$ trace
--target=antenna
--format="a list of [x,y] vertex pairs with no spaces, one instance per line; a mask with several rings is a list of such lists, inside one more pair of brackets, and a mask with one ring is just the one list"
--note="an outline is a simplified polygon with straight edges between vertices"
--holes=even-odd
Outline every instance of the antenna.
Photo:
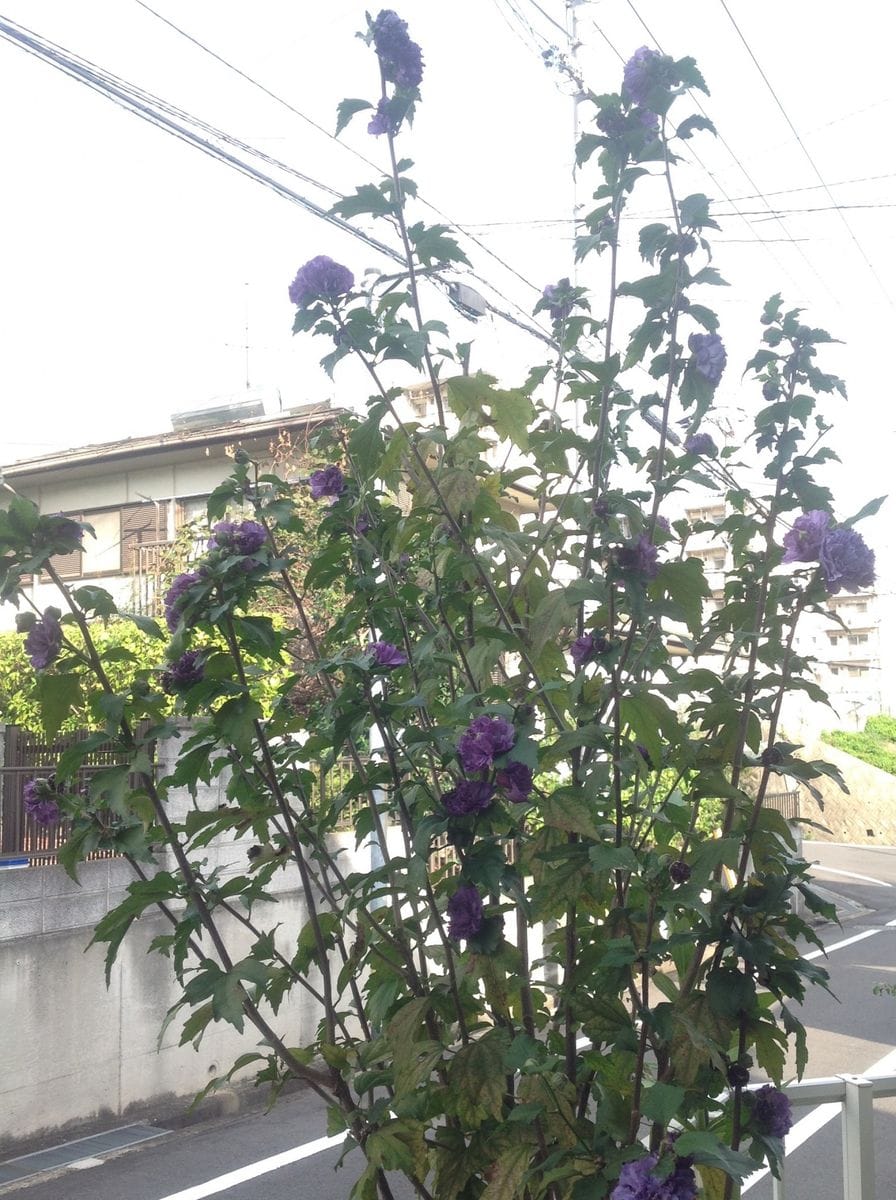
[[249,318],[249,283],[247,280],[244,285],[245,291],[245,343],[244,347],[245,353],[245,388],[250,391],[250,367]]

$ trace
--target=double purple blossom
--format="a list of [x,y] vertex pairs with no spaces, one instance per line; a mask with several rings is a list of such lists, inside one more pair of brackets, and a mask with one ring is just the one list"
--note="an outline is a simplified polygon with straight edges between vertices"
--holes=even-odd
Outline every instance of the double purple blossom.
[[848,527],[834,529],[823,540],[819,559],[828,592],[833,595],[842,590],[854,593],[863,588],[870,588],[875,582],[875,555],[858,532]]
[[513,761],[497,772],[495,777],[497,786],[504,792],[508,800],[513,803],[526,803],[529,799],[534,786],[532,770],[524,763]]
[[329,497],[337,498],[345,491],[346,485],[344,475],[337,465],[329,465],[312,473],[309,480],[311,498],[317,500]]
[[189,593],[191,588],[203,579],[199,572],[188,572],[180,574],[176,577],[167,591],[164,598],[164,612],[166,623],[170,632],[175,632],[190,598]]
[[625,97],[633,104],[643,108],[648,107],[648,101],[652,88],[663,81],[658,69],[663,62],[664,56],[647,46],[642,46],[633,54],[624,67],[622,91]]
[[828,593],[833,595],[842,590],[854,592],[873,586],[875,579],[875,555],[858,532],[848,527],[832,528],[832,518],[824,510],[809,510],[796,519],[792,527],[783,538],[783,563],[804,562],[819,562]]
[[176,694],[202,680],[204,676],[204,668],[201,658],[201,650],[188,650],[162,673],[161,682],[163,690],[169,694]]
[[718,453],[718,449],[714,440],[708,433],[695,433],[685,439],[684,448],[687,453],[700,457],[716,457]]
[[443,794],[441,798],[446,811],[452,816],[459,817],[485,811],[491,806],[496,787],[492,784],[482,781],[461,780],[456,787]]
[[30,779],[24,784],[22,793],[25,813],[37,823],[43,825],[48,825],[60,820],[60,811],[58,803],[54,796],[54,790],[49,782],[45,780]]
[[580,669],[584,665],[599,655],[609,651],[610,645],[606,638],[600,634],[588,633],[576,639],[570,647],[570,654],[576,669]]
[[62,645],[62,631],[56,610],[47,608],[42,617],[31,626],[25,639],[25,650],[35,670],[43,670],[50,666],[59,655]]
[[793,1122],[791,1104],[786,1094],[771,1085],[765,1085],[750,1095],[751,1118],[756,1131],[767,1136],[782,1138],[790,1131]]
[[472,884],[462,884],[453,894],[448,901],[447,910],[449,920],[448,936],[456,941],[467,940],[480,932],[484,921],[483,904],[477,888]]
[[643,533],[628,544],[618,549],[616,555],[617,563],[620,569],[627,573],[640,575],[644,580],[652,580],[657,576],[659,569],[657,558],[658,552],[656,547],[647,534]]
[[692,360],[695,370],[711,384],[715,385],[719,383],[727,363],[727,356],[722,339],[719,335],[712,333],[707,334],[695,333],[690,335],[688,344],[693,356]]
[[810,510],[798,517],[791,528],[785,535],[783,540],[784,552],[783,563],[818,561],[823,543],[831,525],[831,516],[823,510]]
[[471,773],[491,769],[495,758],[509,751],[515,743],[515,731],[511,722],[502,717],[491,717],[483,715],[474,719],[459,740],[457,750],[459,759],[464,772]]
[[306,307],[318,300],[333,302],[350,292],[354,285],[354,277],[351,271],[328,256],[322,255],[310,260],[300,268],[289,288],[289,300],[298,307]]
[[556,284],[549,285],[544,288],[542,295],[542,299],[548,306],[549,315],[554,322],[563,321],[570,316],[573,306],[573,297],[571,293],[571,283],[569,278],[565,277]]
[[217,549],[244,556],[252,555],[263,546],[267,538],[266,530],[259,522],[248,520],[242,522],[226,521],[219,522],[212,528],[212,536],[208,543],[208,550]]
[[392,10],[381,10],[372,25],[372,35],[374,47],[379,58],[384,78],[405,91],[418,88],[422,80],[423,69],[422,52],[420,46],[409,38],[407,22],[403,20]]
[[367,650],[372,656],[373,662],[380,667],[391,668],[407,664],[408,660],[406,654],[393,644],[385,641],[374,641],[368,645]]
[[654,1153],[623,1165],[617,1184],[610,1194],[610,1200],[695,1200],[697,1193],[697,1185],[690,1157],[677,1159],[673,1171],[664,1178],[658,1178],[653,1172],[658,1160]]

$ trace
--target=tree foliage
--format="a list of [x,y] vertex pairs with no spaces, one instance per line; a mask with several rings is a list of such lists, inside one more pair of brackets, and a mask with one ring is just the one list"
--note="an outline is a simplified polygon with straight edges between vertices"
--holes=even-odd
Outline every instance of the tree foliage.
[[[69,802],[74,824],[68,866],[99,843],[124,852],[139,871],[126,899],[96,930],[112,958],[133,920],[160,905],[172,928],[155,946],[169,956],[183,991],[170,1016],[182,1019],[185,1044],[218,1020],[255,1028],[263,1047],[238,1061],[275,1087],[298,1078],[329,1101],[330,1127],[361,1147],[367,1162],[351,1196],[389,1198],[388,1171],[404,1172],[420,1196],[440,1200],[553,1200],[695,1194],[719,1197],[766,1159],[777,1170],[787,1102],[775,1089],[749,1090],[751,1068],[780,1085],[791,1045],[803,1070],[806,1035],[789,1005],[827,976],[796,947],[818,937],[789,903],[795,887],[814,911],[832,913],[812,891],[786,822],[762,803],[771,779],[837,774],[778,738],[783,704],[794,689],[822,698],[793,642],[801,614],[867,575],[870,552],[851,535],[822,545],[821,532],[838,530],[830,495],[814,476],[828,458],[817,400],[844,390],[815,360],[828,337],[773,295],[759,317],[759,349],[747,365],[741,398],[754,397],[750,429],[720,451],[706,429],[728,358],[709,299],[723,280],[710,261],[711,201],[674,191],[678,144],[708,127],[687,113],[689,89],[706,87],[694,63],[639,50],[627,66],[622,93],[589,96],[595,123],[579,145],[579,165],[599,175],[576,255],[606,280],[607,303],[566,279],[547,287],[535,310],[551,322],[550,356],[508,382],[466,370],[466,348],[423,313],[423,280],[466,260],[445,229],[409,219],[416,191],[394,146],[418,99],[420,56],[396,14],[385,12],[367,30],[380,62],[382,91],[370,129],[387,140],[388,174],[335,206],[342,216],[380,221],[406,250],[405,270],[354,284],[353,271],[319,255],[294,280],[295,331],[325,338],[327,371],[349,356],[362,363],[372,388],[366,411],[317,433],[307,492],[243,459],[208,503],[213,540],[166,595],[168,687],[194,723],[171,777],[149,776],[139,721],[157,738],[172,731],[156,676],[119,689],[86,621],[103,597],[62,591],[65,614],[28,614],[22,624],[39,658],[42,702],[66,708],[72,632],[81,631],[95,682],[91,706],[130,761]],[[78,536],[15,498],[0,521],[4,595]],[[726,500],[721,536],[733,562],[711,608],[706,564],[689,551],[703,524],[683,517],[675,497],[704,490]],[[324,699],[311,715],[289,702],[296,678],[288,672],[265,709],[252,679],[279,677],[292,638],[305,638]],[[664,185],[667,218],[642,230],[636,266],[623,252],[621,220],[634,192],[650,181]],[[307,915],[285,948],[274,936],[266,889],[281,871],[300,889]],[[202,864],[208,843],[249,832],[258,842],[245,870],[226,879]],[[435,421],[403,420],[394,369],[417,370],[433,391]],[[168,797],[226,771],[227,804],[177,817]],[[319,1005],[317,1035],[296,1046],[278,1012],[293,988]],[[370,871],[348,872],[331,836],[347,818],[378,857]],[[321,800],[309,766],[351,760],[341,792]],[[318,507],[315,551],[305,559],[309,496]],[[335,601],[315,624],[308,601],[328,590]],[[238,955],[227,935],[234,921],[253,939]],[[365,108],[355,100],[340,108],[341,126]],[[238,508],[247,515],[237,528],[219,522]],[[719,836],[705,835],[710,810]]]

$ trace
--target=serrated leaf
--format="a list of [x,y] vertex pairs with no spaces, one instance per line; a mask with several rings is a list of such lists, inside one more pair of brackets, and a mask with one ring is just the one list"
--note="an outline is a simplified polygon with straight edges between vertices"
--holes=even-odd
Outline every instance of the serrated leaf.
[[40,674],[36,682],[36,688],[40,705],[41,720],[48,738],[52,741],[71,712],[81,699],[81,681],[79,676],[74,674]]
[[358,112],[374,108],[372,102],[360,99],[347,99],[341,101],[337,107],[337,122],[335,132],[337,137]]
[[569,789],[558,789],[539,803],[538,810],[546,826],[577,834],[599,840],[601,835],[596,823],[591,804],[582,792],[576,792]]

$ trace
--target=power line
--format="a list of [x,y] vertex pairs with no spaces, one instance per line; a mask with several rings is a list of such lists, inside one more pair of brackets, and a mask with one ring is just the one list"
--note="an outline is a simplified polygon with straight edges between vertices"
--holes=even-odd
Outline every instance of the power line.
[[[720,0],[721,5],[739,38],[750,57],[815,175],[834,206],[836,201],[815,162],[808,150],[779,97],[727,5],[726,0]],[[843,213],[839,209],[840,217],[852,241],[878,285],[882,294],[890,305],[894,306],[893,300],[879,275]]]
[[[799,245],[793,240],[791,232],[781,222],[781,230],[787,240],[793,243],[794,247],[810,269],[835,302],[839,303],[838,297]],[[747,214],[738,213],[736,201],[729,196],[726,190],[716,176],[692,149],[696,161],[745,223],[753,231]],[[717,133],[717,137],[749,183],[756,191],[758,196],[762,196],[761,190],[724,136]],[[632,0],[627,0],[628,6],[661,53],[665,53],[659,41],[638,10]],[[773,260],[791,279],[796,287],[796,281],[773,251],[767,250]],[[708,117],[699,97],[689,90],[689,94],[702,114]]]
[[[363,242],[396,263],[405,265],[403,254],[222,148],[216,145],[165,113],[165,108],[182,113],[182,119],[211,131],[225,140],[237,141],[157,98],[28,30],[0,18],[0,36],[135,115],[228,166]],[[472,275],[506,304],[517,308],[528,320],[522,321],[488,301],[489,311],[542,341],[554,345],[552,337],[529,321],[529,313],[508,299],[493,285]],[[246,147],[250,153],[265,157],[260,151]],[[445,282],[436,277],[435,282],[445,287]],[[318,186],[326,189],[326,185],[313,181]]]
[[[341,140],[334,134],[275,92],[191,34],[158,12],[143,0],[134,0],[139,6],[229,70],[263,93],[370,168],[380,174],[381,167],[359,151]],[[513,266],[507,262],[425,198],[418,194],[417,199],[434,213],[451,228],[467,237],[485,253],[532,291],[540,293],[541,289]],[[521,313],[527,311],[505,296],[489,282],[488,286],[506,303],[518,308]]]

